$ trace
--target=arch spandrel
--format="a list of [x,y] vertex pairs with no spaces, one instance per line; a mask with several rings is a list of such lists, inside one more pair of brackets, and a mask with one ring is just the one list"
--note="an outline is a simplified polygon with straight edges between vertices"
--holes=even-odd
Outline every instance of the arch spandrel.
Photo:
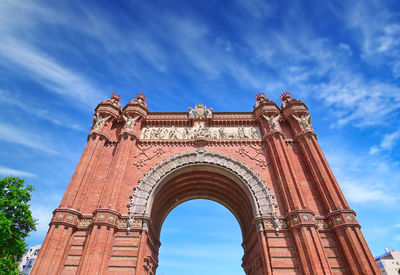
[[[275,209],[277,205],[274,200],[274,196],[270,192],[270,188],[266,186],[264,181],[253,170],[243,163],[229,156],[219,153],[202,150],[174,155],[158,164],[147,173],[145,174],[143,179],[139,181],[139,185],[134,188],[134,193],[131,197],[131,201],[129,205],[128,229],[136,217],[150,217],[153,202],[158,190],[167,182],[169,177],[182,169],[193,167],[205,166],[214,167],[226,172],[239,184],[246,193],[252,204],[254,218],[272,216],[274,221],[278,221]],[[278,229],[278,222],[274,225]]]

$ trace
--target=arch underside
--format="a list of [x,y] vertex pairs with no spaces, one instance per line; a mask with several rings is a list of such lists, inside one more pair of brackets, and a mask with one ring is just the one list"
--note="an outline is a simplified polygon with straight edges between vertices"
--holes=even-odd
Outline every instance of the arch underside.
[[162,224],[165,218],[172,209],[184,201],[197,198],[203,198],[216,201],[227,207],[235,216],[240,224],[244,236],[256,217],[276,217],[274,197],[270,192],[264,181],[260,179],[258,174],[241,162],[228,156],[213,152],[198,150],[193,152],[175,155],[156,165],[140,182],[131,198],[129,209],[128,228],[135,218],[150,218],[154,229],[159,237]]
[[253,221],[253,215],[250,201],[245,193],[240,186],[227,177],[209,170],[190,169],[190,171],[181,174],[168,181],[159,191],[153,204],[150,218],[154,229],[157,236],[159,236],[162,225],[169,212],[178,205],[186,201],[193,199],[207,199],[215,201],[225,206],[231,211],[238,221],[241,227],[243,236],[245,236]]

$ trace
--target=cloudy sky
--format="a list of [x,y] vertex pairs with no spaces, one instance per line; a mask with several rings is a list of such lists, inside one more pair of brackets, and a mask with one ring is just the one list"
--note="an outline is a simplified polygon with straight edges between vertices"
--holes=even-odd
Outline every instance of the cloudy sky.
[[[384,248],[400,249],[400,166],[399,162],[400,124],[400,5],[395,1],[267,1],[247,0],[225,1],[29,1],[3,0],[0,4],[0,121],[0,176],[15,175],[23,177],[36,188],[32,202],[33,213],[39,220],[39,228],[27,241],[32,245],[41,243],[45,235],[52,210],[57,207],[85,145],[93,111],[97,104],[116,90],[121,94],[123,106],[140,90],[146,94],[150,111],[186,111],[188,107],[202,102],[216,111],[252,111],[255,93],[262,91],[279,104],[279,94],[287,90],[307,104],[322,148],[351,206],[357,213],[368,243],[374,255],[382,254]],[[241,236],[236,220],[222,207],[211,202],[193,201],[181,205],[171,213],[163,227],[159,274],[187,274],[190,266],[204,268],[203,260],[211,266],[208,274],[219,274],[217,265],[232,266],[231,274],[240,274]],[[177,223],[189,213],[196,213],[193,224]],[[186,237],[185,242],[176,242],[177,235]],[[218,261],[211,261],[209,251],[216,257]],[[188,252],[182,256],[178,250]]]

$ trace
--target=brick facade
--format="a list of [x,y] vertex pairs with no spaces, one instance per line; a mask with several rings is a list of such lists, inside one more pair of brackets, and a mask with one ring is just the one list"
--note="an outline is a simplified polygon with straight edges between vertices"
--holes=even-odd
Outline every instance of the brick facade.
[[257,96],[253,112],[229,113],[218,113],[200,104],[186,113],[149,113],[143,94],[139,94],[121,110],[119,95],[112,94],[111,99],[102,101],[95,110],[94,121],[86,146],[59,207],[54,212],[50,227],[31,274],[155,274],[157,268],[160,231],[164,219],[173,208],[186,200],[201,198],[214,200],[224,205],[234,213],[242,229],[244,253],[242,266],[247,274],[380,274],[362,234],[354,211],[350,209],[330,168],[318,144],[316,135],[310,124],[310,117],[305,104],[286,93],[281,96],[283,102],[281,108],[261,93]]

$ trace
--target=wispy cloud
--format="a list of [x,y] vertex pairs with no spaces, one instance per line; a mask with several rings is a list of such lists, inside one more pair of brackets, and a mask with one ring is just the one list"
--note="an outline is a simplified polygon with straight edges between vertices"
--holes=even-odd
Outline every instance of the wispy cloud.
[[87,131],[87,129],[72,121],[68,117],[60,115],[60,112],[52,112],[48,110],[35,105],[35,103],[31,102],[26,102],[21,96],[17,96],[17,93],[11,93],[7,91],[0,90],[0,102],[9,105],[7,106],[12,106],[16,107],[25,113],[31,115],[33,115],[39,118],[50,122],[58,126],[79,131]]
[[0,166],[0,175],[6,176],[10,176],[27,177],[36,177],[37,175],[31,172],[20,170],[10,168],[2,166]]
[[395,144],[399,141],[400,137],[400,130],[397,130],[397,131],[384,135],[383,139],[379,145],[371,147],[369,153],[371,154],[375,154],[383,150],[391,150]]
[[372,158],[367,152],[363,153],[354,153],[343,148],[332,148],[326,152],[326,156],[343,191],[347,199],[351,204],[356,203],[360,206],[369,207],[372,201],[375,205],[385,207],[390,206],[395,207],[399,201],[400,195],[399,181],[400,175],[396,163],[377,155]]
[[25,73],[34,80],[40,83],[50,91],[58,94],[71,100],[73,99],[78,102],[77,107],[85,108],[85,109],[96,104],[102,96],[100,92],[95,88],[85,79],[78,74],[64,67],[50,57],[38,51],[31,46],[25,45],[25,43],[19,40],[9,39],[4,39],[0,46],[0,53],[3,53],[2,57],[3,61],[8,63],[11,67],[15,67],[12,65],[18,65],[19,73]]
[[10,125],[0,123],[0,140],[25,146],[35,150],[39,150],[45,152],[53,154],[57,154],[57,151],[53,149],[51,144],[44,138],[40,136],[35,135],[29,132],[29,130],[23,130]]

